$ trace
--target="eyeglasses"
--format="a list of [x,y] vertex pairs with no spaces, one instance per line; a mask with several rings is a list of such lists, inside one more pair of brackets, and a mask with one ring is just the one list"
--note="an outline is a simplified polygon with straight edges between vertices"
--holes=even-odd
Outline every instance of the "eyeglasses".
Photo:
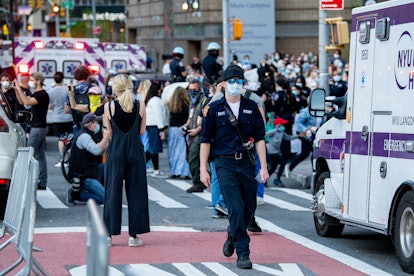
[[228,79],[228,83],[230,84],[234,84],[236,81],[238,85],[239,83],[240,85],[243,84],[243,79]]

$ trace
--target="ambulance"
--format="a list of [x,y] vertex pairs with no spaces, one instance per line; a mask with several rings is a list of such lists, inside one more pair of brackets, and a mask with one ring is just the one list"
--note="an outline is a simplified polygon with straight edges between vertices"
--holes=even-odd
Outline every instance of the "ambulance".
[[53,75],[58,71],[63,72],[67,84],[73,80],[73,72],[76,67],[80,65],[84,65],[89,67],[100,85],[104,86],[105,76],[111,72],[130,71],[146,71],[146,48],[142,45],[101,42],[97,39],[91,38],[78,38],[34,37],[17,37],[14,43],[15,61],[18,75],[35,72],[41,72],[45,77],[45,89],[49,89],[54,82]]
[[356,226],[391,236],[395,245],[396,256],[400,265],[405,272],[414,273],[414,0],[395,0],[353,9],[350,41],[349,86],[347,94],[342,98],[327,100],[325,90],[315,89],[311,94],[309,110],[312,116],[326,116],[325,103],[332,100],[338,109],[330,115],[334,116],[323,124],[317,131],[314,142],[314,172],[312,184],[313,199],[311,205],[314,216],[314,222],[317,233],[324,237],[341,235],[344,225]]

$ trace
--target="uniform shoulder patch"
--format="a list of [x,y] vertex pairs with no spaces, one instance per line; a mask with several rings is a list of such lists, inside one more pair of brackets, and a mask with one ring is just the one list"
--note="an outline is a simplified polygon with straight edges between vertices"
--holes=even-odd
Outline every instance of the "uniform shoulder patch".
[[206,117],[209,109],[211,107],[208,105],[206,105],[203,110],[203,117]]

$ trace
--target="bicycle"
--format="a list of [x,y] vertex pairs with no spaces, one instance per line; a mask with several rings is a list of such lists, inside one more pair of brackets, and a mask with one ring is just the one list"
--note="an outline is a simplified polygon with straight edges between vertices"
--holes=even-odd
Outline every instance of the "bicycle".
[[63,155],[61,163],[61,170],[64,177],[67,182],[72,183],[72,179],[70,179],[68,175],[69,171],[69,162],[71,150],[71,144],[74,137],[74,133],[66,133],[58,138],[60,142],[61,140],[64,144],[64,148]]

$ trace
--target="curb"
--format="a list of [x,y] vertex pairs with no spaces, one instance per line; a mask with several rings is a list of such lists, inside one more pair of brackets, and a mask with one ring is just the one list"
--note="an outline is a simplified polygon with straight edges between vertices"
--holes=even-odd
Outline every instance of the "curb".
[[309,189],[310,187],[312,172],[307,172],[301,171],[299,172],[291,172],[290,177],[292,179],[300,183],[303,188],[305,189]]

